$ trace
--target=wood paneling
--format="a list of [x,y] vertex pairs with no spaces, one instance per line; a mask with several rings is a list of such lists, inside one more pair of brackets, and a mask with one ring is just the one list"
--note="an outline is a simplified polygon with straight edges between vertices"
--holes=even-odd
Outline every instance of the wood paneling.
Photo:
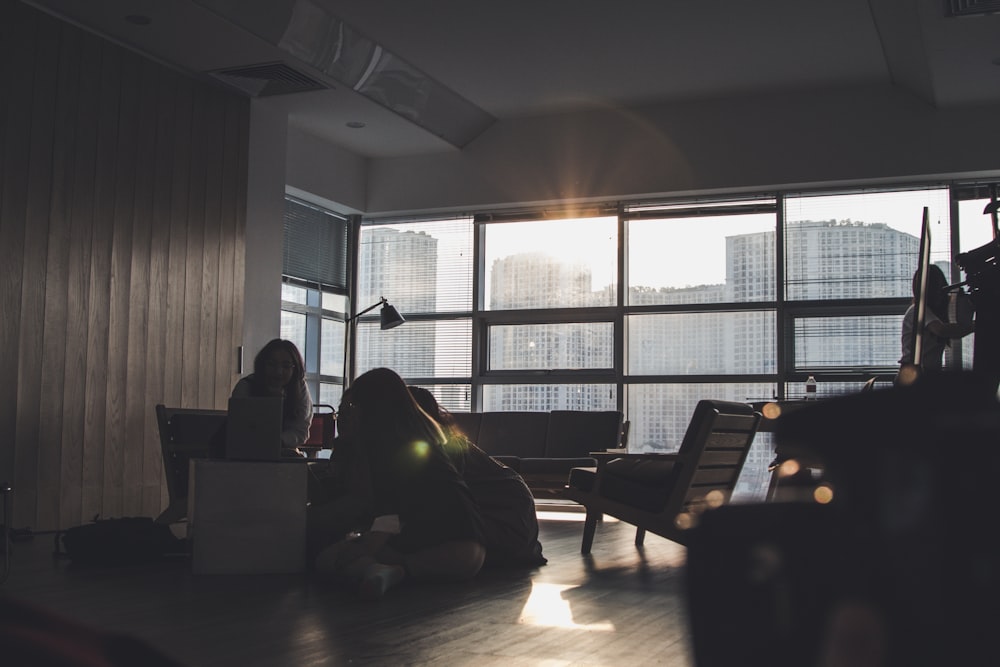
[[7,93],[0,100],[0,373],[7,381],[0,383],[0,480],[10,480],[14,488],[14,526],[46,530],[77,525],[97,514],[105,516],[156,516],[167,500],[153,406],[160,402],[181,407],[222,408],[236,378],[235,354],[242,332],[244,238],[249,101],[164,67],[13,0],[0,0],[0,84]]

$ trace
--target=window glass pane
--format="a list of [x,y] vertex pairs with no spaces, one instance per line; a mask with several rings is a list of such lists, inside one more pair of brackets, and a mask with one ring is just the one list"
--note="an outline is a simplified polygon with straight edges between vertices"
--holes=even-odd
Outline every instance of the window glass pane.
[[280,338],[292,341],[303,355],[307,349],[306,344],[306,315],[301,313],[297,313],[281,310]]
[[490,327],[489,344],[489,370],[588,369],[613,368],[614,326],[609,322],[569,323],[530,325],[498,325]]
[[321,318],[321,347],[320,374],[328,376],[342,376],[344,360],[345,324],[341,321],[329,318]]
[[786,296],[789,300],[912,297],[911,278],[916,269],[924,206],[928,207],[931,230],[931,262],[951,262],[949,197],[947,189],[794,197],[785,198],[786,230],[785,234]]
[[419,385],[432,393],[440,405],[451,412],[471,412],[471,386],[468,384],[448,384],[446,385]]
[[512,384],[510,385],[487,385],[483,387],[483,411],[541,411],[564,410],[617,410],[616,396],[617,392],[614,384]]
[[755,374],[776,372],[776,316],[774,310],[760,311],[713,313],[688,313],[635,315],[627,317],[627,366],[629,375]]
[[[821,378],[817,378],[816,399],[826,399],[846,395],[858,394],[863,388],[864,382],[825,381]],[[785,383],[786,400],[800,400],[805,398],[805,381]],[[873,389],[884,389],[893,385],[894,374],[889,373],[876,376],[876,382]]]
[[341,384],[325,383],[320,383],[319,399],[316,403],[332,406],[335,410],[338,408],[343,389]]
[[376,302],[383,296],[406,317],[407,313],[422,313],[470,311],[472,301],[472,219],[454,219],[441,221],[362,226],[360,236],[357,313]]
[[307,298],[308,290],[303,287],[286,283],[282,283],[281,294],[281,300],[304,305],[307,303]]
[[901,352],[901,338],[902,314],[895,316],[814,317],[796,319],[794,323],[794,356],[796,369],[811,370],[825,369],[832,370],[871,366],[878,367],[891,367],[897,365]]
[[632,220],[628,221],[628,305],[672,304],[763,301],[775,299],[775,238],[776,216],[773,212],[755,214]]
[[[716,384],[702,383],[686,384],[635,384],[626,386],[627,398],[626,418],[631,422],[628,447],[630,452],[649,452],[670,453],[678,451],[698,400],[707,399],[742,402],[759,397],[773,395],[774,386],[770,384],[749,383]],[[769,434],[757,434],[737,485],[734,499],[763,500],[770,477],[767,469],[774,456],[773,443]]]
[[616,298],[617,272],[617,220],[613,217],[483,224],[485,243],[485,280],[486,310],[546,308],[563,308],[614,305]]
[[343,295],[327,292],[323,292],[322,295],[321,306],[323,310],[332,311],[340,313],[345,313],[347,309],[347,297]]
[[466,319],[435,321],[409,321],[402,325],[385,331],[380,330],[378,321],[362,321],[357,328],[357,350],[356,373],[360,374],[375,367],[389,367],[405,378],[432,377],[467,377],[471,375],[471,320]]

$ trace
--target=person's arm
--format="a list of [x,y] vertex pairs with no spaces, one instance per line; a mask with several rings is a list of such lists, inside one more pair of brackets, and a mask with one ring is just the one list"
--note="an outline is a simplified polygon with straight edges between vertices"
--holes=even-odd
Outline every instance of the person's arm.
[[286,396],[286,400],[295,401],[295,409],[293,414],[283,426],[281,439],[283,447],[296,448],[304,443],[308,438],[312,420],[313,404],[308,389],[305,384],[301,383],[291,396]]
[[965,336],[972,332],[972,326],[961,322],[946,322],[937,317],[929,308],[926,314],[925,329],[932,334],[942,338],[960,338]]

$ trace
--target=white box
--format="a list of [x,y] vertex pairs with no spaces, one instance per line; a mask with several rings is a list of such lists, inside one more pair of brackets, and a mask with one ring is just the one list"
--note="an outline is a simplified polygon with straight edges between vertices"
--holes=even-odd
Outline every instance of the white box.
[[303,460],[273,461],[237,461],[192,459],[190,463],[188,531],[191,547],[193,573],[198,574],[298,573],[306,569],[307,466]]

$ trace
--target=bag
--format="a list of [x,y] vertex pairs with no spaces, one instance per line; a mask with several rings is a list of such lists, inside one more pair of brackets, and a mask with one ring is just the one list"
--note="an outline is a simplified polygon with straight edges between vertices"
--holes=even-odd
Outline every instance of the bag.
[[95,518],[93,522],[68,529],[61,534],[61,541],[66,554],[73,562],[89,565],[124,565],[144,563],[159,559],[169,554],[183,552],[184,541],[174,535],[168,525],[157,523],[150,517],[136,517],[101,519]]

